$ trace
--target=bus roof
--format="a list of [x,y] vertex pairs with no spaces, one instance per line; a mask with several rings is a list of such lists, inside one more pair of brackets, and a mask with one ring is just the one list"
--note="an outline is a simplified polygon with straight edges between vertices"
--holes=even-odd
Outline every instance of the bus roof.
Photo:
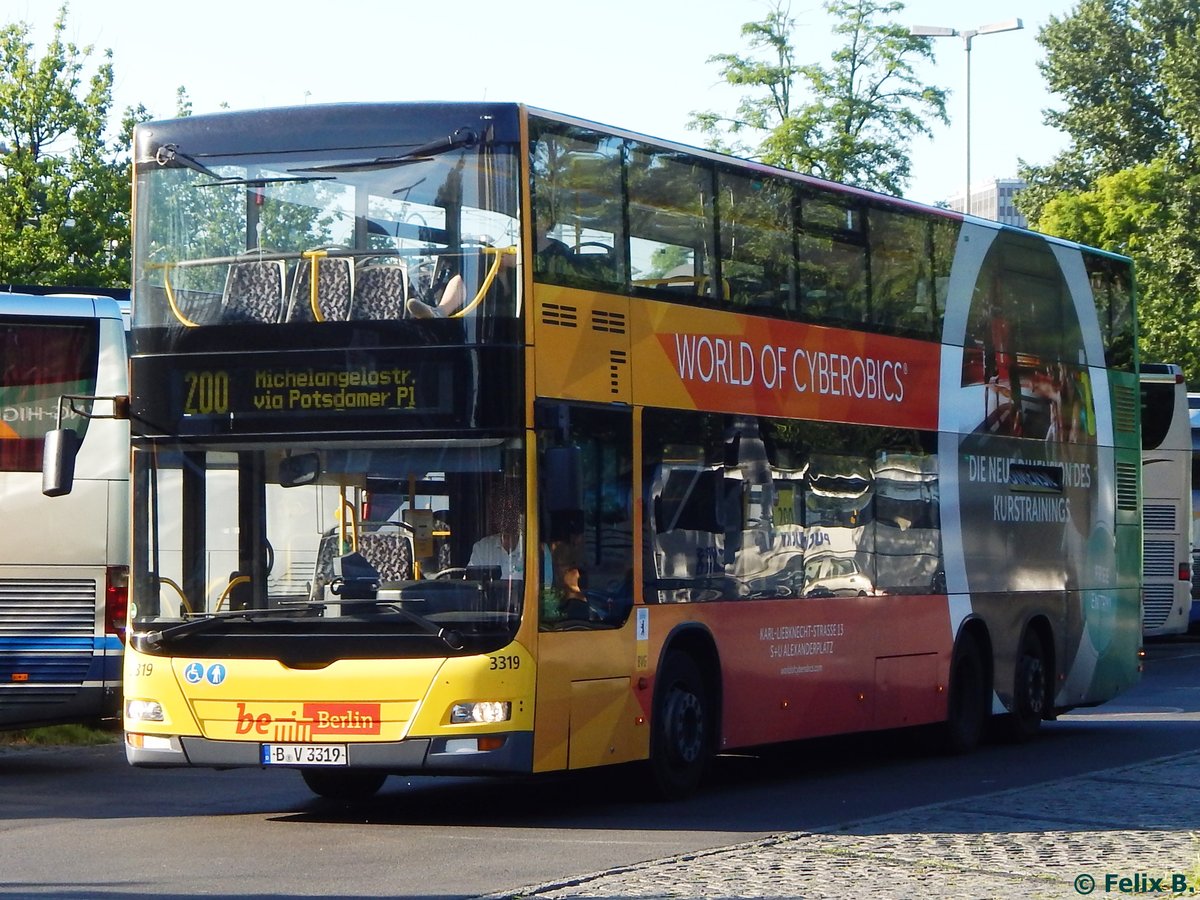
[[129,301],[100,295],[68,294],[0,293],[0,315],[14,316],[113,319],[122,321],[127,330],[129,322]]

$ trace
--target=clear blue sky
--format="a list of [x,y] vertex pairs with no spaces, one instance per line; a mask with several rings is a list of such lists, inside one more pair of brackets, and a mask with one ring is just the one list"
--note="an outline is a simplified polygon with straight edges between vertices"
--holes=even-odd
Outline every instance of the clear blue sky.
[[[71,0],[68,18],[68,40],[113,52],[116,109],[142,102],[157,117],[174,114],[176,87],[186,86],[195,111],[360,100],[514,100],[695,145],[701,137],[685,128],[692,110],[734,111],[739,94],[721,82],[709,55],[745,51],[740,25],[766,16],[768,0],[605,0],[592,6],[565,0],[419,2],[415,0],[206,0],[196,3],[134,3],[129,0]],[[1065,16],[1075,3],[1062,0],[909,0],[899,18],[906,25],[933,25],[967,29],[1019,17],[1025,30],[976,37],[971,54],[972,179],[1015,175],[1018,158],[1043,164],[1065,145],[1062,136],[1042,125],[1042,110],[1058,101],[1048,95],[1036,65],[1042,53],[1034,37],[1050,15]],[[951,125],[912,145],[914,175],[906,195],[931,203],[961,191],[965,177],[965,119],[966,53],[960,37],[936,38],[936,64],[920,69],[921,77],[950,90]],[[797,54],[800,62],[826,62],[835,44],[823,6],[815,0],[792,0]],[[29,22],[40,55],[59,5],[55,0],[0,0],[0,22]]]

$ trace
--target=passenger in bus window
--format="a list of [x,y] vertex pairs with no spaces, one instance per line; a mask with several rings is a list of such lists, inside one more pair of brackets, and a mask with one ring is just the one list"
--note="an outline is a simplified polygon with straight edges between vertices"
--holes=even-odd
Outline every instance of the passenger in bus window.
[[[583,585],[584,577],[580,568],[573,565],[566,566],[560,569],[557,563],[552,559],[551,565],[554,573],[551,583],[542,592],[542,615],[545,622],[552,623],[566,621],[596,621],[599,617],[590,607]],[[554,549],[548,550],[553,557]]]
[[431,304],[415,297],[409,299],[406,306],[409,316],[424,319],[448,317],[460,309],[465,299],[465,287],[462,275],[447,255],[440,259],[429,293],[431,297],[436,297],[436,302]]
[[584,572],[583,521],[582,511],[572,510],[551,513],[549,554],[550,558],[550,590],[544,613],[549,620],[588,620],[594,618],[585,593],[586,579]]
[[[429,294],[439,298],[432,304],[417,298],[411,298],[406,305],[410,317],[425,319],[450,317],[461,309],[466,300],[465,284],[461,272],[455,272],[449,277],[436,275]],[[568,245],[544,233],[537,240],[535,271],[561,271],[564,261],[575,258]],[[500,266],[505,270],[510,269],[515,265],[516,255],[505,254],[501,257]],[[452,267],[448,264],[439,267],[441,272],[448,273]],[[444,289],[439,286],[442,282],[446,283]]]

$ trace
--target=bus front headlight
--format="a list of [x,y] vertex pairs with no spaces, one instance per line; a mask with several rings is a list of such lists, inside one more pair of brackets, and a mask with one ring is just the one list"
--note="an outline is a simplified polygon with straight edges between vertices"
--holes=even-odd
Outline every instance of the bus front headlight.
[[165,723],[165,714],[160,702],[152,700],[128,699],[125,705],[126,717],[132,721]]
[[453,724],[482,723],[494,723],[508,721],[511,717],[511,703],[507,701],[464,701],[452,705],[449,721]]

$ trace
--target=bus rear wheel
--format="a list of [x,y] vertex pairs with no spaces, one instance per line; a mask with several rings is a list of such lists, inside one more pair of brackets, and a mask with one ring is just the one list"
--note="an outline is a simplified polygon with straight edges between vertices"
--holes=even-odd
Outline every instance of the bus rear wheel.
[[676,651],[667,656],[657,677],[658,685],[652,725],[650,766],[656,791],[661,798],[669,800],[685,797],[696,789],[707,766],[712,744],[712,720],[707,696],[698,666],[690,655]]
[[1017,742],[1030,740],[1038,733],[1043,719],[1047,717],[1050,705],[1050,689],[1052,682],[1051,666],[1042,638],[1030,629],[1023,637],[1015,666],[1013,694],[1010,713],[1007,719],[1006,736]]
[[368,799],[376,794],[386,779],[388,773],[371,770],[358,770],[302,769],[301,774],[306,784],[313,793],[327,799],[345,802],[356,802]]

